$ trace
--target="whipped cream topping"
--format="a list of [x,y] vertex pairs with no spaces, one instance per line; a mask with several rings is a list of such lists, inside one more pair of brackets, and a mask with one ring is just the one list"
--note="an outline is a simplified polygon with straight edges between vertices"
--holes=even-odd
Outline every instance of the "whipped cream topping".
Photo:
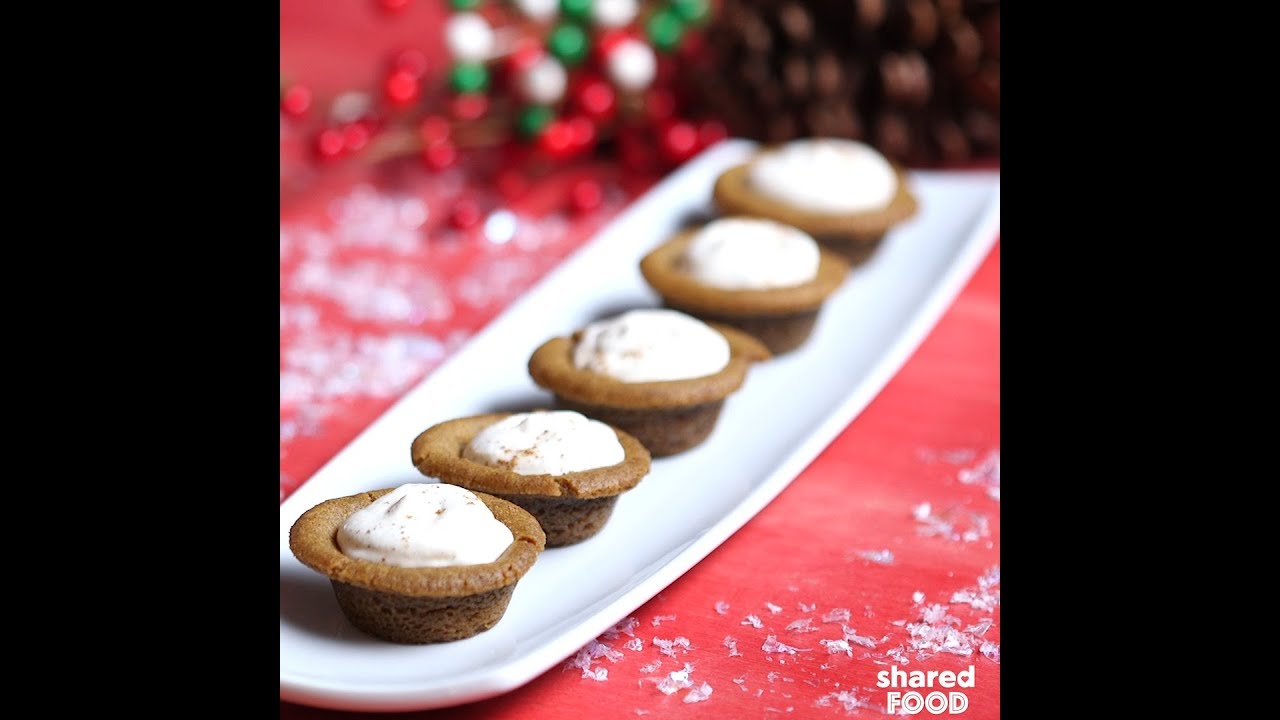
[[522,475],[548,474],[557,475],[615,465],[625,460],[625,452],[614,431],[607,425],[572,411],[545,411],[515,414],[490,425],[477,434],[462,452],[464,458],[489,466],[505,468]]
[[829,138],[791,141],[776,149],[762,153],[749,165],[748,180],[755,190],[774,199],[812,212],[836,214],[861,212],[883,208],[892,200],[898,190],[898,180],[892,166],[883,155],[866,144],[850,140]]
[[631,311],[610,319],[593,323],[584,328],[573,353],[573,361],[576,367],[603,374],[623,382],[632,383],[686,379],[715,374],[727,366],[730,358],[729,344],[723,335],[701,321],[677,311],[665,309],[643,309]]
[[703,284],[725,289],[763,289],[798,286],[814,279],[819,269],[820,253],[816,241],[802,230],[765,219],[743,218],[726,218],[713,221],[699,230],[690,242],[681,260],[684,270]]
[[513,534],[473,493],[463,488],[446,484],[409,483],[400,486],[348,517],[337,533],[337,543],[342,553],[352,558],[399,567],[447,567],[488,563],[497,559],[514,540]]

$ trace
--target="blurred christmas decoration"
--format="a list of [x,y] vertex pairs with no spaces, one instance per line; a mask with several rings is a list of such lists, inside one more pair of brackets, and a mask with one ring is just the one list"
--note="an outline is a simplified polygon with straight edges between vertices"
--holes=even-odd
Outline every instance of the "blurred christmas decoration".
[[802,136],[839,136],[871,142],[888,156],[913,166],[962,162],[978,157],[998,155],[1000,144],[999,0],[724,0],[708,30],[708,56],[693,77],[697,106],[719,113],[733,134],[774,143]]
[[[709,110],[700,118],[689,116],[676,88],[683,72],[705,52],[700,32],[711,18],[710,0],[449,0],[441,37],[423,39],[424,46],[441,44],[448,50],[448,65],[432,64],[419,50],[407,49],[387,59],[380,88],[343,93],[324,103],[306,86],[281,77],[281,111],[285,121],[314,127],[313,159],[319,165],[354,157],[373,163],[417,155],[428,170],[439,171],[454,165],[470,151],[493,150],[501,157],[495,175],[517,166],[527,175],[534,175],[599,150],[614,156],[629,170],[660,172],[681,162],[728,133]],[[567,199],[570,209],[581,211],[598,205],[599,190],[583,185]],[[383,12],[393,19],[408,3],[378,1],[370,12]],[[474,224],[470,213],[461,212],[456,224]]]

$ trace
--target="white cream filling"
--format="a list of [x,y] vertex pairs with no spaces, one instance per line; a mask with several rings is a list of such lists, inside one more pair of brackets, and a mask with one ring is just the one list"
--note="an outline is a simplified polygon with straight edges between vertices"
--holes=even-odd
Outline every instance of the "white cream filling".
[[515,414],[490,425],[477,434],[462,452],[464,458],[489,466],[505,468],[522,475],[550,474],[557,475],[615,465],[625,460],[625,452],[614,430],[607,425],[572,411],[552,411]]
[[684,252],[681,262],[684,270],[701,283],[724,289],[762,289],[792,287],[811,281],[817,276],[820,260],[820,251],[814,239],[801,230],[769,220],[748,218],[724,218],[712,222],[697,231]]
[[471,492],[463,488],[447,484],[409,483],[398,487],[347,518],[337,533],[337,543],[343,553],[352,558],[399,567],[446,567],[481,564],[495,561],[515,539],[510,529],[495,517],[485,504]]
[[729,344],[723,335],[701,321],[677,311],[665,309],[644,309],[631,311],[610,319],[590,324],[582,332],[581,337],[573,351],[573,361],[576,367],[602,374],[627,383],[676,380],[712,375],[725,368],[730,358]]
[[880,209],[888,205],[898,191],[898,180],[892,166],[882,154],[866,144],[849,140],[829,138],[796,140],[760,154],[750,163],[747,180],[756,192],[793,206],[817,213],[840,214],[861,212]]

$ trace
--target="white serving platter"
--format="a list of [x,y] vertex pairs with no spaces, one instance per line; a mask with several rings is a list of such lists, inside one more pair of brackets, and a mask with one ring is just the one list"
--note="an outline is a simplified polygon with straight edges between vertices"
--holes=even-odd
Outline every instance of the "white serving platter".
[[930,330],[993,246],[999,227],[999,173],[913,172],[910,179],[922,212],[889,235],[872,261],[858,269],[828,302],[809,341],[798,351],[754,368],[743,388],[726,402],[717,428],[703,445],[684,454],[654,461],[651,474],[634,490],[622,496],[608,525],[595,537],[579,545],[547,550],[519,584],[502,621],[489,631],[464,641],[426,646],[403,646],[371,639],[348,624],[338,608],[328,580],[297,562],[288,549],[288,529],[303,511],[327,499],[424,479],[410,463],[410,443],[421,430],[439,421],[489,411],[547,406],[551,399],[528,378],[526,363],[531,352],[546,339],[624,309],[659,304],[638,273],[638,260],[690,216],[708,213],[712,185],[718,173],[750,156],[754,144],[730,139],[706,151],[654,188],[502,314],[370,426],[280,506],[280,696],[285,700],[333,709],[394,711],[435,708],[480,700],[517,688],[549,669],[661,591],[707,555],[775,498],[878,393]]

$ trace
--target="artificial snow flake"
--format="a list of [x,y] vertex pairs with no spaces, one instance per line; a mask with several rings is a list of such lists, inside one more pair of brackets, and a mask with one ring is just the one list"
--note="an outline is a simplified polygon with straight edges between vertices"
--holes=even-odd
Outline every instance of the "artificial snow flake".
[[621,634],[625,634],[632,637],[635,637],[634,629],[640,624],[638,618],[631,616],[617,623],[612,627],[601,634],[601,637],[608,640],[615,639]]
[[891,550],[887,549],[881,550],[862,550],[856,551],[857,556],[870,562],[883,565],[892,565],[895,559]]
[[983,575],[978,578],[978,584],[981,589],[986,590],[1000,583],[1000,565],[995,565],[987,570]]
[[667,695],[671,695],[680,690],[689,688],[693,684],[690,679],[690,675],[693,670],[693,666],[687,662],[682,670],[672,671],[669,675],[658,682],[657,689]]
[[847,641],[843,639],[835,640],[823,639],[818,642],[827,648],[828,654],[846,653],[850,657],[852,657],[852,649]]
[[785,629],[788,631],[801,633],[818,631],[819,629],[811,626],[812,618],[807,617],[798,619],[787,625]]
[[922,616],[924,622],[931,624],[935,624],[942,621],[947,615],[947,610],[946,606],[939,604],[934,604],[924,608]]
[[973,543],[990,535],[989,521],[986,515],[968,510],[959,506],[953,506],[940,514],[934,513],[931,504],[927,502],[913,508],[913,516],[922,526],[917,529],[918,534],[925,537],[939,537],[947,540]]
[[877,647],[877,641],[870,637],[857,635],[855,629],[842,625],[843,639],[849,642],[865,647],[873,649]]
[[730,657],[737,656],[742,656],[742,653],[738,652],[736,639],[731,636],[726,636],[723,641],[724,646],[730,650],[728,654]]
[[593,661],[603,657],[611,662],[616,662],[623,658],[623,654],[606,644],[591,640],[575,654],[573,658],[566,662],[565,669],[577,668],[582,670],[582,677],[602,681],[607,679],[607,670],[601,667],[592,668]]
[[993,625],[993,618],[982,618],[977,624],[966,627],[964,632],[979,636],[985,635],[988,629]]
[[984,641],[979,650],[982,655],[995,662],[1000,663],[1000,648],[999,644],[989,641]]
[[969,449],[958,449],[954,450],[945,451],[941,454],[941,458],[945,461],[954,464],[961,464],[969,462],[977,455],[976,451]]
[[832,707],[833,703],[837,703],[847,712],[851,712],[859,707],[859,703],[856,694],[851,690],[844,690],[834,693],[830,693],[819,698],[814,704],[819,707]]
[[968,589],[955,592],[950,599],[950,604],[966,604],[977,610],[988,611],[993,610],[999,605],[1000,599],[999,589],[993,592],[983,590],[976,592]]
[[840,623],[847,622],[851,616],[850,611],[846,608],[834,608],[823,616],[822,621],[825,623]]
[[699,687],[692,690],[683,698],[683,703],[692,703],[704,701],[709,698],[713,691],[712,687],[704,681]]
[[961,469],[957,475],[957,479],[964,484],[998,488],[1000,484],[1000,450],[992,450],[976,467]]
[[686,654],[691,647],[690,642],[686,637],[678,636],[672,640],[663,639],[656,636],[652,639],[652,644],[660,649],[658,653],[672,657],[676,657],[676,649],[681,648]]
[[807,651],[807,649],[790,646],[777,640],[775,635],[768,635],[761,649],[767,653],[784,653],[793,655],[797,652]]

